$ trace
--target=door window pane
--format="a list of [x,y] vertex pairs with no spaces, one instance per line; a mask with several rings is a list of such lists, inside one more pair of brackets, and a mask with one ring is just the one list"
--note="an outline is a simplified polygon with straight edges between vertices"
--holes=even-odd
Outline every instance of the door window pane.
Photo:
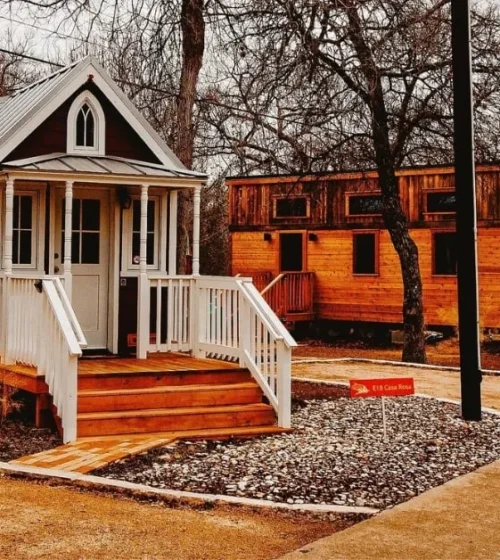
[[82,233],[81,254],[81,264],[99,264],[99,246],[100,236],[98,232],[94,233],[86,232]]
[[100,200],[89,200],[82,200],[82,230],[91,231],[100,231]]
[[[71,260],[73,264],[100,264],[100,213],[101,209],[100,200],[94,199],[77,199],[73,199],[72,224],[72,249]],[[65,201],[63,198],[62,203],[61,252],[62,260],[64,260],[65,249],[64,242],[65,210]]]

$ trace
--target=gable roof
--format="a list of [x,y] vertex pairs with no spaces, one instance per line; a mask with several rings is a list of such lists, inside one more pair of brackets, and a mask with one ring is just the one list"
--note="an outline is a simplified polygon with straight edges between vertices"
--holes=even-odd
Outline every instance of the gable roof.
[[76,91],[91,79],[116,108],[127,122],[134,128],[144,142],[164,165],[174,170],[185,171],[186,167],[180,161],[98,62],[95,58],[88,56],[16,92],[0,104],[0,161],[4,160],[17,146]]

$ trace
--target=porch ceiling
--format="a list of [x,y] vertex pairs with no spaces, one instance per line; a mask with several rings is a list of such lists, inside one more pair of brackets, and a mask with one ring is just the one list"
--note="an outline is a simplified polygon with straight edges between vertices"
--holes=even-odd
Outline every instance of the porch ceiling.
[[55,153],[26,159],[4,162],[1,166],[3,172],[10,175],[14,178],[50,180],[65,180],[107,182],[123,184],[147,184],[185,186],[195,185],[205,182],[206,175],[192,171],[175,168],[169,168],[163,165],[113,156],[97,156],[73,155],[62,153]]

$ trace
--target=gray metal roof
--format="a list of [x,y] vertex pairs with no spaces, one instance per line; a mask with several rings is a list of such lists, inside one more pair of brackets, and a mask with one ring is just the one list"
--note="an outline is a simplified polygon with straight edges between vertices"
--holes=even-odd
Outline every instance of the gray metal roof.
[[171,169],[165,166],[152,163],[113,156],[94,156],[76,155],[61,153],[47,155],[1,163],[1,167],[5,170],[13,169],[27,171],[40,171],[68,173],[80,173],[103,174],[109,175],[113,174],[133,176],[140,178],[150,177],[181,178],[194,178],[203,180],[206,176],[200,173],[187,170]]
[[80,61],[72,64],[54,73],[15,92],[0,104],[0,142],[3,141],[4,137],[19,123],[51,92],[65,79],[70,71],[80,63]]

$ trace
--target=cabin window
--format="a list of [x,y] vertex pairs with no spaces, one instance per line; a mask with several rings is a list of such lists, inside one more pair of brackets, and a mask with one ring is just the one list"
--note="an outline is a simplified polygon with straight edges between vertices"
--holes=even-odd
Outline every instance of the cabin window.
[[349,194],[347,197],[347,213],[349,216],[368,215],[378,215],[382,213],[382,199],[381,195],[357,195]]
[[89,147],[94,148],[96,144],[95,131],[95,118],[92,110],[86,102],[78,112],[76,124],[76,146],[81,147]]
[[[158,204],[157,199],[149,199],[147,213],[147,240],[146,259],[147,265],[151,266],[156,265],[156,250],[155,252],[157,234],[156,230],[158,220],[156,215]],[[140,264],[140,236],[141,214],[141,201],[137,199],[133,201],[132,213],[133,211],[132,222],[132,246],[131,265],[136,266]]]
[[309,216],[309,198],[305,197],[293,196],[289,197],[274,198],[273,208],[274,210],[274,218],[305,218]]
[[353,274],[358,275],[374,275],[378,273],[378,264],[377,260],[378,250],[378,235],[375,233],[353,233]]
[[105,155],[105,117],[104,112],[97,98],[89,91],[83,91],[80,95],[75,98],[69,109],[67,119],[67,153],[91,155]]
[[13,222],[12,264],[17,266],[30,268],[36,266],[35,239],[35,196],[31,194],[14,195]]
[[454,191],[448,192],[430,192],[426,193],[426,211],[429,213],[452,213],[456,212],[456,195]]
[[455,275],[457,271],[457,263],[456,232],[437,232],[433,234],[433,273],[436,275]]

